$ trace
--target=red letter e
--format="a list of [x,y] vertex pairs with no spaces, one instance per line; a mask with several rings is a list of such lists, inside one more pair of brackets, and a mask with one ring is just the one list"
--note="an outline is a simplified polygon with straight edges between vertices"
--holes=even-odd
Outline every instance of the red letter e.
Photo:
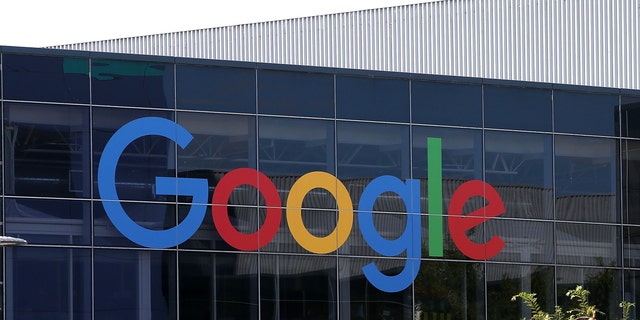
[[[471,180],[461,185],[454,193],[451,199],[448,212],[450,216],[448,220],[448,224],[451,236],[455,244],[463,254],[472,259],[479,260],[490,259],[499,253],[506,243],[499,236],[495,235],[486,243],[482,244],[478,244],[471,241],[466,234],[467,231],[489,220],[493,217],[500,215],[505,211],[504,205],[501,198],[495,189],[487,183],[477,180]],[[486,206],[474,211],[467,215],[463,215],[463,208],[465,203],[474,196],[484,197],[488,202]]]

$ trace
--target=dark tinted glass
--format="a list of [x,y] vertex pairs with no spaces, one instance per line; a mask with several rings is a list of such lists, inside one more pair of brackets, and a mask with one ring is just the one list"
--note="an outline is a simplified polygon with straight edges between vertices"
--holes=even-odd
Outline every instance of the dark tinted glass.
[[624,265],[627,267],[631,267],[636,268],[640,267],[640,227],[624,227],[624,254],[623,252],[624,260]]
[[92,104],[150,107],[174,107],[174,76],[173,65],[159,62],[151,62],[116,60],[92,60],[91,74],[92,78]]
[[624,224],[625,223],[640,225],[640,197],[638,196],[640,193],[640,141],[624,140],[622,143],[623,152],[622,153],[622,171],[623,183],[622,187]]
[[184,65],[176,65],[176,88],[177,108],[182,109],[208,110],[215,111],[242,112],[255,112],[255,69]]
[[[621,270],[605,268],[585,268],[563,267],[556,267],[556,282],[557,304],[565,310],[570,310],[576,308],[577,304],[575,299],[571,300],[566,294],[568,290],[574,290],[578,284],[590,292],[588,299],[589,304],[594,304],[601,313],[596,315],[596,319],[602,319],[609,320],[620,319],[618,316],[621,309],[618,304],[624,299],[621,296],[622,291]],[[633,290],[630,288],[625,288],[625,290]],[[626,294],[624,300],[628,300]]]
[[[401,178],[410,178],[409,127],[398,125],[337,122],[337,145],[338,173],[340,178],[373,178],[383,175],[391,175]],[[348,180],[342,180],[346,184]]]
[[[491,219],[485,223],[485,239],[480,243],[487,243],[494,237],[499,237],[505,241],[505,245],[500,252],[501,253],[490,259],[493,261],[504,261],[530,263],[554,263],[554,248],[548,245],[554,242],[553,222],[532,221],[503,219]],[[508,215],[508,212],[503,215]]]
[[536,293],[537,302],[542,309],[548,312],[553,312],[555,304],[554,267],[527,265],[505,264],[487,264],[486,268],[487,294],[487,319],[520,319],[530,317],[530,311],[521,300],[511,301],[511,297],[520,292],[532,292]]
[[[164,176],[175,177],[175,152],[177,147],[175,143],[166,138],[154,135],[138,138],[126,147],[117,164],[115,181],[119,199],[142,200],[158,200],[163,201],[169,199],[165,196],[156,195],[153,187],[157,176]],[[98,172],[98,167],[105,145],[117,130],[130,121],[144,117],[156,117],[172,119],[173,113],[164,111],[146,110],[102,108],[93,108],[93,128],[94,172]],[[97,186],[97,173],[94,177],[95,188],[94,195],[100,195]]]
[[336,301],[337,293],[336,284],[337,270],[335,257],[313,256],[301,256],[289,255],[285,256],[263,255],[260,260],[260,274],[261,312],[261,319],[338,319]]
[[557,263],[564,264],[602,266],[621,266],[620,255],[621,255],[620,242],[621,232],[619,227],[610,225],[581,224],[569,223],[556,223],[556,241]]
[[416,123],[435,124],[467,126],[482,126],[482,87],[478,85],[455,84],[451,83],[416,81],[412,81],[411,98],[412,122]]
[[554,107],[555,132],[562,132],[607,135],[619,135],[618,130],[618,95],[604,94],[596,94],[555,90],[553,95]]
[[551,90],[534,88],[508,87],[503,87],[484,85],[484,92],[485,114],[485,126],[492,128],[551,131],[552,127],[552,105]]
[[404,259],[368,259],[348,258],[338,257],[339,290],[339,305],[340,319],[369,319],[375,315],[385,315],[389,318],[394,319],[412,319],[409,315],[413,315],[413,308],[411,299],[412,291],[411,286],[399,292],[391,293],[381,291],[370,284],[363,274],[362,270],[363,266],[373,262],[382,273],[390,275],[397,274],[403,269],[406,262]]
[[445,128],[425,127],[413,126],[413,177],[417,179],[426,179],[428,176],[428,161],[427,138],[437,138],[441,139],[442,169],[442,175],[444,180],[463,180],[482,179],[482,131],[476,130]]
[[[163,230],[173,228],[176,224],[176,204],[170,204],[144,203],[130,202],[122,202],[121,204],[124,211],[133,222],[147,229],[154,230]],[[94,231],[94,244],[102,246],[140,247],[140,246],[127,238],[115,227],[112,221],[106,214],[102,201],[93,201],[94,219],[93,225]]]
[[555,143],[555,196],[556,218],[564,220],[610,222],[619,221],[618,188],[617,141],[613,139],[593,138],[562,136],[556,136]]
[[250,116],[193,113],[178,112],[177,117],[177,123],[182,126],[193,135],[193,139],[185,149],[178,148],[178,172],[183,175],[193,172],[208,172],[212,174],[223,173],[236,168],[245,167],[256,168],[255,118]]
[[621,98],[621,115],[622,121],[621,125],[622,129],[622,135],[626,137],[631,137],[640,138],[640,96],[622,95]]
[[485,158],[486,182],[490,183],[499,193],[506,207],[505,217],[542,218],[553,219],[553,195],[552,191],[553,179],[552,135],[520,133],[487,131],[485,135]]
[[5,119],[5,173],[9,178],[5,183],[5,194],[44,196],[69,197],[90,197],[90,132],[89,109],[85,107],[76,107],[52,105],[9,103],[5,103],[4,115]]
[[80,201],[37,199],[11,199],[7,198],[4,202],[4,207],[6,219],[6,234],[23,237],[31,244],[70,244],[87,245],[91,244],[91,204],[87,201]]
[[409,122],[409,80],[369,77],[343,76],[337,76],[336,85],[336,95],[337,99],[336,114],[338,118],[386,121]]
[[128,319],[157,319],[164,320],[176,318],[176,261],[175,252],[167,251],[106,250],[97,248],[94,252],[94,309],[94,319],[99,320]]
[[258,319],[258,260],[256,254],[235,254],[188,252],[179,252],[179,301],[180,319],[206,320],[215,319]]
[[[452,222],[452,217],[447,216],[450,199],[447,195],[453,193],[460,185],[445,185],[444,188],[451,188],[452,192],[443,190],[443,194],[445,205],[443,209],[445,216],[441,218],[442,222],[442,240],[433,235],[430,236],[430,226],[434,215],[423,214],[421,217],[421,232],[422,246],[421,253],[423,258],[441,259],[470,260],[475,260],[463,252],[453,240],[450,229],[447,224]],[[465,231],[464,235],[472,242],[480,244],[486,242],[485,237],[486,229],[484,217],[465,217],[465,223],[474,226]],[[463,215],[467,215],[474,211],[482,209],[485,204],[482,197],[472,197],[464,206]],[[429,245],[432,241],[438,241],[442,243],[442,257],[430,251]],[[427,184],[422,184],[422,190],[423,198],[426,193]],[[472,249],[466,249],[473,254],[483,254]],[[422,206],[423,213],[427,211],[428,206]],[[434,249],[439,250],[439,248]]]
[[332,74],[293,72],[269,70],[258,70],[258,111],[262,114],[295,115],[304,116],[330,117],[334,117],[334,86]]
[[35,101],[89,103],[89,70],[88,59],[65,57],[21,55],[13,54],[4,54],[2,62],[3,68],[4,99]]
[[[479,263],[470,263],[435,261],[423,261],[414,283],[415,299],[415,319],[461,319],[476,320],[485,319],[485,308],[484,269],[483,265]],[[463,300],[466,303],[458,303]]]
[[[91,249],[19,247],[7,251],[6,283],[6,311],[7,319],[40,319],[55,320],[78,319],[92,319],[92,288]],[[105,278],[109,281],[118,281],[113,278]],[[118,294],[127,294],[127,292],[121,292]],[[102,274],[97,278],[102,278]]]

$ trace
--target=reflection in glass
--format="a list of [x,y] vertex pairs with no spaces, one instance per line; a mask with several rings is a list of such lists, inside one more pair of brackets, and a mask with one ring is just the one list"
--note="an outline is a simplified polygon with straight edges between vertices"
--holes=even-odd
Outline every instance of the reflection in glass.
[[221,175],[235,168],[256,168],[255,149],[255,122],[253,117],[244,116],[194,113],[179,112],[177,116],[177,123],[182,126],[193,135],[193,139],[185,149],[178,148],[178,172],[184,176],[193,176],[194,173],[203,178],[208,173],[211,177]]
[[552,103],[551,90],[535,88],[511,87],[503,87],[484,85],[485,127],[494,128],[525,130],[548,131],[552,131]]
[[5,190],[6,194],[23,195],[67,197],[90,197],[90,148],[89,109],[82,107],[26,104],[14,103],[4,103],[5,167]]
[[399,125],[337,122],[337,153],[339,178],[343,181],[349,178],[373,178],[383,175],[390,175],[400,178],[410,178],[410,156],[409,127]]
[[[176,205],[171,203],[151,203],[121,202],[122,207],[132,221],[144,228],[152,230],[163,230],[173,228],[176,224]],[[106,214],[102,202],[96,201],[94,204],[94,245],[112,246],[140,247],[127,238],[113,225],[112,221]]]
[[621,266],[620,249],[620,227],[609,225],[581,224],[571,223],[556,223],[556,240],[557,262],[563,264],[585,265],[596,266]]
[[262,114],[272,114],[292,116],[309,116],[333,118],[334,114],[334,78],[333,74],[282,71],[278,70],[268,70],[260,69],[258,72],[258,111]]
[[[638,307],[640,300],[640,271],[636,270],[624,270],[624,291],[622,300],[627,301],[633,303]],[[639,312],[636,307],[630,309],[630,319],[637,319],[640,312]]]
[[[175,177],[175,152],[176,144],[167,138],[153,135],[138,138],[126,147],[117,164],[115,181],[118,195],[120,200],[155,200],[164,201],[168,197],[161,195],[156,195],[154,191],[155,177],[161,176]],[[93,135],[92,140],[94,153],[94,172],[98,172],[98,166],[103,149],[107,142],[119,128],[130,121],[144,117],[159,117],[173,120],[172,112],[148,110],[103,108],[93,108]],[[94,177],[96,188],[93,193],[98,196],[97,183],[97,173]]]
[[640,138],[640,96],[622,95],[621,98],[621,116],[622,136],[627,137],[631,137]]
[[369,259],[347,258],[338,257],[339,288],[340,286],[339,305],[340,319],[360,320],[365,319],[382,319],[386,318],[395,319],[414,320],[414,313],[412,299],[412,287],[410,286],[405,290],[395,293],[390,293],[381,291],[371,285],[364,275],[362,271],[363,266],[373,262],[384,274],[391,275],[398,274],[404,267],[406,260],[402,259]]
[[410,117],[409,92],[409,80],[399,79],[368,77],[344,76],[340,75],[336,77],[336,117],[343,119],[375,120],[384,121],[409,122]]
[[246,68],[215,67],[211,66],[176,65],[176,100],[178,109],[185,109],[255,113],[255,70]]
[[260,171],[268,175],[300,175],[314,171],[323,171],[335,174],[334,157],[334,121],[260,117],[258,125],[259,129],[258,154]]
[[260,255],[260,267],[261,319],[308,319],[312,320],[337,319],[336,300],[337,295],[336,284],[336,258],[320,256],[302,256],[290,255],[286,256],[272,255]]
[[493,261],[504,261],[534,263],[554,263],[554,247],[550,245],[554,241],[553,226],[552,222],[529,221],[519,220],[493,219],[485,223],[486,229],[485,239],[480,243],[485,243],[491,240],[496,235],[506,242],[500,253],[491,259]]
[[218,319],[241,320],[258,319],[258,282],[257,278],[258,268],[258,260],[256,254],[238,254],[187,252],[179,252],[179,273],[178,277],[179,289],[179,301],[180,319],[200,320]]
[[82,103],[89,103],[89,64],[88,59],[82,58],[9,54],[4,53],[2,58],[3,84],[4,99],[13,100]]
[[426,127],[420,126],[413,126],[413,177],[417,179],[426,179],[428,176],[428,165],[427,138],[440,138],[442,149],[442,176],[445,181],[482,179],[482,132],[478,130]]
[[414,282],[415,308],[415,319],[485,319],[485,309],[484,268],[481,263],[471,263],[436,261],[422,261],[419,272]]
[[96,320],[128,319],[137,320],[156,319],[160,320],[175,319],[176,315],[176,255],[174,251],[148,251],[95,249],[94,254],[94,271],[96,275],[94,279],[94,312]]
[[599,94],[580,92],[571,92],[558,90],[554,90],[553,96],[554,108],[554,120],[555,122],[554,131],[561,132],[605,135],[619,135],[618,128],[618,95],[610,94]]
[[6,198],[4,202],[4,210],[6,218],[6,234],[17,236],[25,239],[31,244],[72,244],[87,245],[91,244],[91,206],[89,201],[54,200],[48,199],[14,199]]
[[617,189],[618,166],[616,160],[617,149],[616,140],[612,139],[590,138],[566,136],[555,136],[555,177],[556,219],[579,221],[614,222],[619,221],[619,199]]
[[482,86],[476,85],[456,83],[432,82],[412,80],[411,98],[412,122],[416,123],[467,126],[482,127]]
[[557,296],[558,299],[557,304],[565,310],[569,310],[576,305],[571,303],[566,295],[567,291],[573,289],[578,285],[589,291],[589,302],[597,307],[602,313],[597,316],[598,320],[602,319],[609,320],[619,319],[620,310],[619,303],[621,300],[622,287],[620,270],[615,269],[595,268],[586,268],[556,267],[556,274]]
[[143,107],[174,107],[174,72],[173,65],[159,62],[143,61],[105,60],[93,59],[91,65],[91,75],[92,103],[104,105],[134,106]]
[[553,168],[552,163],[552,135],[486,131],[485,136],[485,159],[486,181],[497,190],[504,202],[506,210],[502,217],[544,218],[549,219],[553,218],[552,175]]
[[[14,248],[6,251],[6,313],[7,319],[39,319],[56,320],[79,319],[91,319],[92,301],[92,275],[91,250],[87,249],[55,248],[33,247],[28,246]],[[109,277],[102,278],[103,274],[98,273],[97,279],[104,279],[110,281],[117,280]]]
[[529,308],[525,307],[521,301],[511,302],[511,297],[523,291],[536,293],[536,297],[542,310],[553,313],[555,304],[554,271],[553,267],[526,265],[502,264],[486,264],[487,272],[486,276],[487,286],[487,319],[520,319],[525,318],[529,319],[531,316]]
[[623,243],[624,251],[623,253],[624,257],[624,267],[632,267],[636,268],[640,267],[640,227],[623,227],[624,239]]
[[628,140],[622,140],[622,170],[623,176],[622,194],[623,200],[623,211],[624,223],[640,225],[640,197],[637,195],[640,194],[640,141]]

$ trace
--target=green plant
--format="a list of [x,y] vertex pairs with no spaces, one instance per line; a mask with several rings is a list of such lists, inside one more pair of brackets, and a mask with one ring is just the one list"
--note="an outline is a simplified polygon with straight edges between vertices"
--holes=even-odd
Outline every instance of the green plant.
[[[570,290],[565,294],[570,298],[570,300],[576,303],[575,307],[565,313],[560,306],[555,306],[553,314],[543,311],[539,305],[535,293],[520,292],[519,294],[513,296],[511,300],[515,301],[519,298],[521,298],[526,306],[529,307],[532,313],[530,320],[578,320],[583,319],[596,320],[596,314],[604,314],[598,310],[596,306],[589,303],[588,298],[590,292],[579,285],[574,289]],[[619,304],[623,311],[623,316],[622,320],[629,320],[630,309],[636,305],[632,303],[623,301]]]

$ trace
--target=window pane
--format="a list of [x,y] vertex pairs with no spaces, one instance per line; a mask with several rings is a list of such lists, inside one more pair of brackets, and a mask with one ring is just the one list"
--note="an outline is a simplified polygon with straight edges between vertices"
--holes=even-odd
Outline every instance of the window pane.
[[385,274],[391,275],[399,273],[404,267],[406,260],[402,259],[367,259],[347,258],[339,257],[338,262],[339,286],[340,290],[339,299],[339,304],[340,319],[369,319],[382,318],[382,316],[393,319],[399,319],[410,320],[414,319],[412,300],[412,286],[399,292],[394,293],[384,292],[379,290],[369,283],[362,271],[362,267],[370,263],[374,263],[379,270]]
[[262,114],[293,115],[325,117],[334,118],[334,91],[333,74],[299,72],[293,72],[270,70],[258,70],[258,111]]
[[487,243],[494,237],[499,237],[505,241],[505,245],[500,252],[501,253],[490,259],[493,261],[504,261],[530,263],[555,263],[554,248],[550,245],[554,240],[553,223],[549,222],[518,220],[496,219],[491,219],[485,223],[485,240],[479,243]]
[[640,138],[640,96],[632,96],[622,95],[621,98],[622,135],[626,137],[631,137]]
[[87,201],[54,200],[42,199],[14,199],[6,198],[4,204],[6,219],[6,233],[26,239],[31,244],[70,244],[87,245],[91,244],[91,204]]
[[159,62],[151,62],[116,60],[92,60],[92,100],[93,104],[127,106],[150,107],[174,107],[174,76],[173,65]]
[[[120,200],[157,200],[161,201],[168,200],[167,196],[156,195],[154,191],[155,177],[161,176],[175,177],[175,154],[176,144],[167,138],[154,135],[138,138],[126,147],[117,164],[115,181],[118,195]],[[161,111],[106,108],[93,108],[93,136],[94,160],[94,172],[98,173],[98,165],[106,144],[116,131],[130,121],[144,117],[156,117],[172,119],[174,113]],[[97,182],[97,174],[94,175],[96,189],[93,194],[98,195]]]
[[336,300],[336,257],[282,255],[261,255],[260,261],[261,319],[337,319]]
[[413,178],[426,180],[428,176],[428,165],[427,138],[440,138],[442,150],[442,176],[446,184],[455,180],[465,180],[482,179],[482,131],[476,130],[414,126],[413,129]]
[[188,65],[177,65],[176,70],[176,85],[177,107],[180,109],[186,109],[255,113],[255,69]]
[[470,263],[435,261],[422,261],[420,270],[414,282],[415,298],[415,319],[485,319],[485,311],[484,266],[479,263]]
[[488,315],[487,319],[521,319],[525,318],[529,319],[531,316],[530,310],[519,300],[511,303],[511,297],[521,292],[526,292],[535,293],[541,309],[550,313],[554,313],[555,299],[554,276],[554,267],[527,265],[501,264],[487,264],[487,307]]
[[[176,224],[176,204],[170,204],[143,203],[129,202],[121,202],[122,207],[132,221],[146,229],[155,230],[163,230],[173,228]],[[116,246],[137,247],[138,245],[134,243],[122,234],[114,225],[104,210],[103,203],[99,201],[94,201],[94,244],[104,246]]]
[[617,185],[618,181],[617,149],[616,140],[608,139],[560,136],[556,136],[555,142],[556,218],[564,220],[608,222],[615,222],[619,220]]
[[94,296],[95,320],[129,319],[134,320],[156,319],[163,320],[176,318],[176,261],[175,252],[169,251],[148,251],[95,249],[94,254],[94,269],[96,275],[94,279]]
[[629,227],[625,226],[623,231],[624,233],[624,253],[624,266],[629,267],[640,268],[640,227]]
[[599,319],[611,320],[615,319],[619,319],[620,310],[619,303],[622,300],[621,295],[622,291],[621,276],[620,270],[600,268],[583,268],[557,267],[556,273],[558,305],[565,310],[570,310],[577,307],[577,303],[571,303],[569,299],[566,295],[566,291],[575,289],[577,285],[580,285],[591,293],[588,295],[589,303],[595,305],[602,314],[595,316]]
[[554,108],[555,132],[562,132],[607,135],[619,135],[618,130],[618,95],[571,92],[555,90],[553,94]]
[[53,248],[22,247],[7,250],[6,283],[6,311],[7,319],[39,319],[56,320],[79,319],[91,319],[92,287],[91,250],[87,249]]
[[622,184],[623,207],[623,222],[631,224],[640,225],[640,197],[637,196],[640,194],[640,141],[622,140],[622,146],[623,150],[622,154],[623,186]]
[[180,318],[194,320],[227,319],[247,320],[252,319],[258,319],[258,262],[257,255],[253,254],[198,253],[193,252],[179,252],[179,302]]
[[6,194],[23,195],[67,197],[90,197],[90,163],[89,112],[88,108],[80,107],[10,103],[5,103],[5,170],[7,177],[5,184],[5,190]]
[[[410,178],[409,127],[400,125],[353,123],[349,122],[337,122],[337,148],[338,170],[340,179],[368,177],[373,178],[383,175],[391,175],[400,178]],[[346,183],[346,180],[341,180]]]
[[337,102],[337,118],[350,119],[375,120],[386,121],[409,122],[409,80],[368,77],[344,76],[337,76],[336,92]]
[[552,172],[553,168],[552,161],[552,135],[499,132],[485,131],[485,159],[486,181],[495,187],[502,198],[506,208],[505,217],[542,218],[549,219],[553,218]]
[[468,126],[473,126],[478,127],[482,126],[482,86],[476,85],[438,82],[412,81],[411,97],[412,121],[414,123],[434,124]]
[[2,59],[4,92],[4,99],[15,100],[62,102],[81,103],[89,103],[89,70],[88,59],[67,57],[20,55],[13,54],[4,54]]
[[620,232],[620,228],[616,226],[606,225],[565,223],[556,223],[556,239],[557,263],[564,264],[599,266],[621,266]]
[[551,90],[532,88],[508,87],[502,87],[486,85],[484,88],[485,110],[485,127],[494,128],[528,130],[551,131],[552,127],[552,105]]

